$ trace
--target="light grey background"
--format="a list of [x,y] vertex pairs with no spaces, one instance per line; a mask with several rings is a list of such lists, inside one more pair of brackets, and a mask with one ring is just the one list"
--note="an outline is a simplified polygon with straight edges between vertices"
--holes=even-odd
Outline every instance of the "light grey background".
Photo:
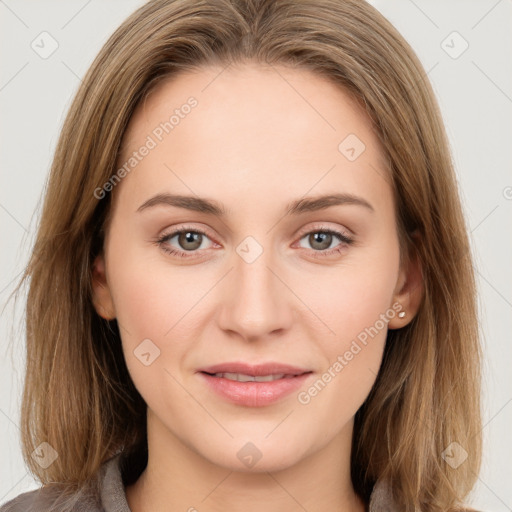
[[[512,510],[512,435],[512,381],[511,377],[512,349],[510,334],[512,326],[512,174],[510,170],[512,134],[512,0],[371,0],[373,4],[398,28],[418,54],[434,87],[448,131],[466,213],[470,228],[478,279],[484,349],[484,432],[485,446],[483,468],[472,496],[475,508],[496,512]],[[0,80],[1,140],[0,224],[1,230],[0,275],[0,308],[4,305],[27,259],[40,209],[41,194],[63,119],[82,76],[108,37],[125,18],[144,2],[140,0],[72,0],[66,1],[0,0],[1,75]],[[17,328],[23,313],[23,303],[15,309],[10,302],[1,318],[0,403],[0,504],[23,492],[36,488],[37,484],[26,471],[20,454],[18,421],[24,366],[24,331]],[[45,50],[51,49],[49,36],[39,36],[45,30],[58,42],[58,49],[46,59],[31,48],[45,38]],[[10,342],[14,351],[7,350]]]

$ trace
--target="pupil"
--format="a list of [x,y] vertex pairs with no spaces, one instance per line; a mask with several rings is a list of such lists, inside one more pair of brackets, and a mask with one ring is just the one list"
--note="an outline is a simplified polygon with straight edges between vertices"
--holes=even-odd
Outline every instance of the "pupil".
[[[186,232],[181,234],[180,239],[180,245],[186,250],[192,250],[197,249],[201,245],[201,241],[197,239],[203,236],[199,233],[190,232]],[[187,244],[192,244],[192,246],[187,246]]]
[[313,237],[314,243],[319,243],[321,247],[318,248],[323,249],[329,247],[331,240],[332,235],[328,233],[322,233],[318,232],[318,233],[313,234]]

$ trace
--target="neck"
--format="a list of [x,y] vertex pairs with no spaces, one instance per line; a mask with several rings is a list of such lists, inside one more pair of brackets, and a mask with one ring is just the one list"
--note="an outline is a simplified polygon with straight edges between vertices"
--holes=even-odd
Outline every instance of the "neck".
[[316,452],[304,457],[292,466],[277,470],[243,471],[234,470],[214,464],[186,446],[150,413],[148,408],[148,465],[136,482],[125,490],[131,512],[167,512],[171,510],[181,510],[189,512],[229,512],[243,510],[249,512],[257,511],[276,512],[303,510],[310,512],[333,510],[348,512],[365,512],[365,503],[355,494],[350,477],[350,452],[353,423],[348,424],[332,441]]

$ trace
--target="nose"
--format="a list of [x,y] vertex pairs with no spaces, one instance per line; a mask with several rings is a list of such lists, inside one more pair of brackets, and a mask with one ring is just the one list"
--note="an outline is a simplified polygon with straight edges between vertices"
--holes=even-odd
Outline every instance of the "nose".
[[218,319],[219,325],[223,330],[234,332],[248,341],[254,341],[284,332],[290,328],[293,318],[293,295],[279,274],[279,266],[275,264],[269,250],[265,250],[255,261],[250,262],[234,252],[232,262],[234,267],[227,277],[225,284],[222,286]]

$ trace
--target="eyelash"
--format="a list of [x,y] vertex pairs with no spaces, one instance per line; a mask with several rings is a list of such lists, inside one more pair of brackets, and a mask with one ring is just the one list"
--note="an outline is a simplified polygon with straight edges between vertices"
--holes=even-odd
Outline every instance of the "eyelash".
[[[208,234],[200,228],[192,228],[182,227],[180,229],[164,234],[155,240],[153,242],[165,252],[171,255],[183,258],[195,258],[194,254],[198,252],[197,250],[188,253],[174,248],[169,248],[168,241],[177,235],[188,232],[201,234],[209,238]],[[329,228],[317,228],[304,233],[299,240],[302,240],[305,236],[316,233],[330,234],[336,236],[342,243],[331,249],[319,251],[312,250],[316,253],[314,257],[321,258],[327,257],[337,253],[341,253],[345,246],[353,244],[354,240],[345,234]]]

